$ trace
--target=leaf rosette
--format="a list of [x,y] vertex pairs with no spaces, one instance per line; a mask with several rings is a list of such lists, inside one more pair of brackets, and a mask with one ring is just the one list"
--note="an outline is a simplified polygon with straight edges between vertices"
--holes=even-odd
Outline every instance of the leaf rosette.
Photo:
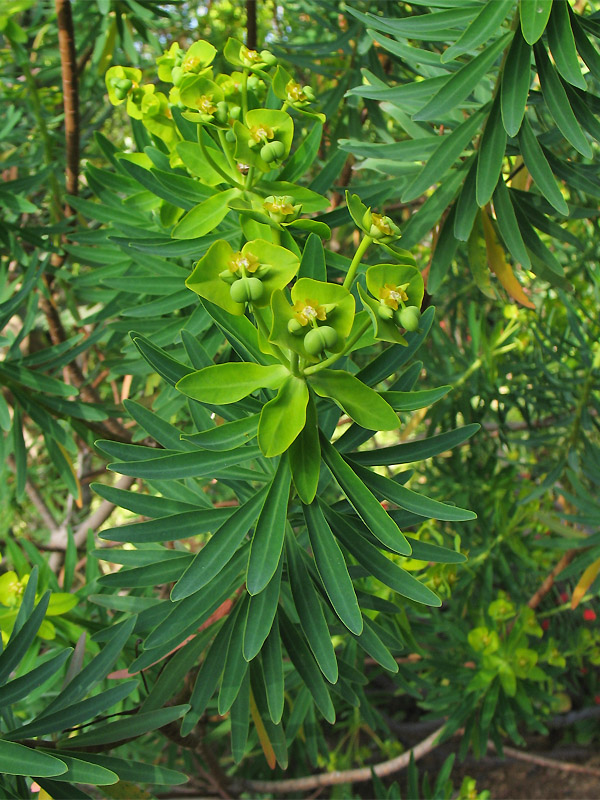
[[[274,292],[280,290],[290,282],[297,272],[299,265],[299,259],[295,254],[284,248],[261,239],[257,239],[245,244],[241,251],[234,251],[227,241],[220,240],[211,245],[204,257],[198,261],[193,271],[186,282],[188,288],[234,315],[238,316],[243,315],[247,303],[260,307],[268,306]],[[245,300],[239,300],[243,286],[238,285],[242,281],[247,281],[244,285],[253,295]]]
[[[288,348],[310,361],[314,361],[317,356],[324,351],[341,352],[352,328],[355,312],[355,298],[339,284],[327,283],[308,278],[300,278],[291,289],[292,306],[287,300],[283,291],[276,291],[273,295],[271,305],[273,320],[270,341]],[[311,345],[311,340],[324,343],[320,350],[315,350],[316,345]]]
[[417,268],[407,265],[380,264],[368,268],[366,274],[366,282],[370,295],[359,284],[358,289],[362,304],[372,318],[376,339],[405,345],[406,341],[399,330],[399,326],[410,330],[417,329],[424,292],[423,277]]

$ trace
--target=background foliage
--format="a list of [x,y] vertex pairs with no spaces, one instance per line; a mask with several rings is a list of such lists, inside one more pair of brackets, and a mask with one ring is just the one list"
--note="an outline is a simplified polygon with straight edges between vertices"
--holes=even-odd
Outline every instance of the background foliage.
[[[312,88],[328,121],[297,177],[331,202],[310,215],[332,228],[327,267],[342,274],[358,242],[342,194],[347,187],[401,226],[403,247],[412,247],[436,307],[436,320],[417,357],[410,347],[402,388],[454,386],[431,407],[405,411],[400,436],[378,433],[374,441],[381,450],[476,422],[483,429],[465,445],[414,465],[405,487],[477,512],[477,522],[406,519],[409,536],[467,554],[465,564],[402,563],[443,599],[442,611],[404,602],[398,614],[398,594],[358,571],[362,602],[401,664],[392,676],[345,644],[346,677],[334,728],[326,725],[291,672],[286,683],[286,735],[291,749],[286,778],[385,761],[416,742],[427,721],[444,728],[452,751],[484,756],[490,738],[499,750],[556,727],[559,713],[576,712],[564,739],[585,744],[598,737],[594,711],[600,650],[595,622],[599,559],[598,326],[598,15],[589,4],[563,2],[437,3],[259,4],[258,37]],[[186,713],[192,672],[216,627],[160,665],[130,679],[125,672],[140,654],[138,634],[156,627],[168,562],[162,560],[144,585],[124,593],[120,575],[93,539],[102,527],[119,525],[188,512],[199,503],[228,507],[232,493],[210,484],[174,488],[125,475],[114,483],[104,466],[133,444],[179,450],[194,413],[168,384],[174,359],[196,367],[192,342],[201,339],[209,358],[229,359],[222,336],[183,283],[205,242],[170,238],[171,208],[191,209],[197,200],[165,176],[175,174],[158,141],[107,102],[103,76],[110,63],[149,68],[173,40],[184,48],[200,37],[222,49],[228,36],[244,39],[245,9],[225,1],[200,7],[129,0],[72,4],[79,86],[80,197],[63,180],[70,152],[65,148],[57,19],[53,4],[20,2],[1,18],[4,118],[2,130],[2,344],[0,414],[3,435],[1,614],[2,734],[0,760],[6,796],[30,797],[30,775],[53,797],[85,795],[81,785],[94,784],[111,797],[115,781],[152,784],[156,792],[194,772],[203,791],[240,791],[272,777],[253,732],[243,761],[231,750],[230,721],[214,699],[185,744],[177,720]],[[117,151],[149,148],[151,171],[114,157]],[[152,547],[111,554],[127,568],[152,559]],[[80,725],[81,753],[64,755],[65,737]],[[452,763],[432,790],[425,782],[423,795],[439,797]],[[308,123],[295,140],[311,149]],[[186,554],[202,544],[202,536],[185,539]],[[419,792],[414,769],[410,774],[409,797]],[[16,763],[24,777],[9,777]]]

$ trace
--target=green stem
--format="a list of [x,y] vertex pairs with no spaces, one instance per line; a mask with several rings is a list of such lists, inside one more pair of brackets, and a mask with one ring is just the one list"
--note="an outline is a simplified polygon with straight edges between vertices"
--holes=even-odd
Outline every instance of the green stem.
[[321,370],[326,368],[335,363],[341,358],[347,354],[372,324],[371,320],[369,317],[355,332],[348,340],[343,350],[339,353],[334,354],[323,361],[315,365],[307,367],[304,371],[305,375],[313,374]]
[[371,236],[365,235],[361,241],[356,251],[343,284],[343,287],[349,290],[352,286],[359,266],[363,256],[373,240]]
[[269,341],[270,332],[262,315],[261,309],[253,306],[252,309],[255,320],[259,328],[265,339],[269,344],[276,356],[281,362],[285,366],[289,369],[291,369],[290,362],[281,349],[275,344]]
[[245,123],[245,118],[248,111],[248,81],[249,71],[246,67],[243,71],[242,92],[242,114],[244,125]]
[[245,186],[246,190],[250,189],[252,187],[253,183],[254,173],[255,169],[254,166],[250,166],[248,170],[248,172],[245,179]]
[[300,378],[299,360],[299,356],[295,351],[290,351],[290,365],[293,375]]
[[199,128],[199,134],[198,138],[202,153],[205,159],[211,168],[221,176],[228,185],[232,185],[243,190],[244,187],[221,169],[211,157],[205,144],[202,137],[202,128]]
[[274,244],[279,245],[281,245],[281,229],[279,228],[273,228],[271,229],[272,233],[272,236]]
[[232,170],[235,172],[237,171],[237,166],[235,161],[232,155],[230,147],[225,135],[225,131],[218,129],[218,136],[221,147]]

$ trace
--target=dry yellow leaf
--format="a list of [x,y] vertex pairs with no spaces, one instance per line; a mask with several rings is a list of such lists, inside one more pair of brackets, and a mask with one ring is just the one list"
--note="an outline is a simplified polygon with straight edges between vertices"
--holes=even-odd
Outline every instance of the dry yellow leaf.
[[276,765],[276,756],[256,704],[252,691],[250,691],[250,708],[251,714],[263,752],[270,768],[274,769]]
[[571,609],[576,609],[582,599],[600,572],[600,559],[598,559],[590,565],[583,573],[573,592],[571,600]]
[[491,271],[495,274],[502,285],[513,299],[525,307],[535,309],[534,305],[525,293],[523,288],[515,276],[510,265],[506,260],[504,249],[499,241],[487,210],[483,208],[481,212],[488,262]]

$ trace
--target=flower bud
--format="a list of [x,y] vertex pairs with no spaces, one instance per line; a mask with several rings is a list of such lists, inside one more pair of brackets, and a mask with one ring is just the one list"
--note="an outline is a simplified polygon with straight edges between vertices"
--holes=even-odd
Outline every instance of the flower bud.
[[241,113],[242,109],[239,105],[236,105],[231,108],[229,112],[231,119],[236,120],[240,118]]
[[415,306],[408,306],[396,312],[396,318],[399,325],[409,331],[415,331],[418,329],[421,316],[420,310]]
[[394,316],[394,309],[388,305],[380,304],[377,310],[378,315],[381,319],[386,320],[391,320]]
[[230,269],[226,269],[219,273],[219,278],[230,285],[234,283],[238,278]]
[[338,335],[334,328],[326,325],[309,330],[304,339],[304,345],[306,350],[310,355],[315,356],[319,355],[326,349],[331,350],[337,343],[338,339]]
[[231,297],[235,302],[242,303],[246,303],[260,300],[264,293],[264,286],[258,278],[252,277],[243,277],[232,284],[230,288],[230,293]]
[[214,113],[214,116],[217,121],[222,124],[227,124],[229,120],[229,115],[227,103],[221,101],[217,103],[216,110]]
[[171,75],[174,86],[179,86],[180,83],[185,74],[183,68],[180,66],[174,66],[171,71]]
[[293,318],[288,321],[287,328],[289,332],[294,335],[298,335],[303,332],[304,328],[300,322],[294,318]]
[[308,101],[313,102],[315,101],[315,95],[313,90],[312,87],[311,87],[307,85],[303,87],[303,91],[305,96]]
[[230,129],[226,131],[225,136],[225,137],[227,141],[232,143],[236,141],[235,132],[231,129]]
[[260,53],[260,57],[263,62],[268,66],[274,66],[277,62],[276,56],[267,50],[261,50]]
[[263,160],[268,163],[281,159],[285,152],[285,147],[283,143],[277,140],[274,140],[263,145],[260,151],[260,155]]

